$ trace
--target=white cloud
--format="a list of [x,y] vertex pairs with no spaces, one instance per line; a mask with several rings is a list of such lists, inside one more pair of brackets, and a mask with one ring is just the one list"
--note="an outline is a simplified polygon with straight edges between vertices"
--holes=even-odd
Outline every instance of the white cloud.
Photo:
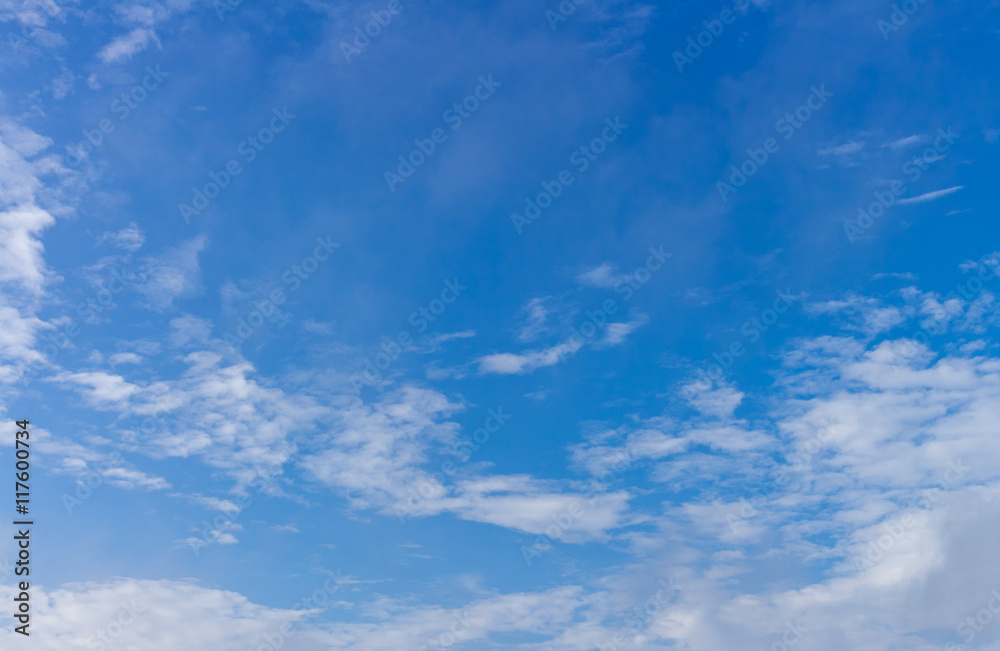
[[[108,639],[121,648],[139,648],[208,650],[255,648],[263,643],[263,636],[278,633],[283,624],[293,624],[307,617],[308,612],[269,608],[254,604],[238,593],[206,588],[187,582],[119,579],[111,582],[70,583],[51,590],[33,582],[31,636],[33,647],[42,650],[63,651],[67,649],[98,648]],[[290,649],[320,649],[318,638],[306,633],[302,639],[290,638]],[[0,586],[6,600],[14,599],[10,588]],[[8,637],[14,635],[11,623],[2,633]]]
[[127,364],[138,364],[142,362],[144,358],[136,353],[127,352],[112,354],[109,360],[112,365]]
[[146,28],[136,28],[128,33],[115,38],[112,42],[103,47],[98,53],[98,57],[104,64],[111,64],[130,59],[134,55],[143,50],[152,42],[159,43],[154,31]]
[[49,273],[43,259],[43,246],[40,239],[40,233],[55,224],[55,216],[38,205],[44,199],[41,175],[45,173],[42,162],[28,160],[51,142],[8,122],[3,122],[0,134],[0,215],[0,283],[11,283],[35,296],[39,295]]
[[231,500],[199,495],[186,495],[178,493],[173,493],[171,497],[180,497],[186,499],[210,509],[217,510],[229,514],[234,514],[240,511],[240,506]]
[[459,331],[461,332],[446,333],[435,337],[430,340],[429,345],[435,348],[442,344],[455,340],[471,338],[476,337],[476,332],[472,330]]
[[302,457],[301,465],[323,483],[345,495],[355,508],[375,508],[387,514],[421,517],[450,513],[462,519],[493,524],[529,533],[541,533],[551,526],[551,518],[580,508],[582,515],[574,517],[553,537],[566,540],[601,539],[609,528],[619,526],[626,511],[628,496],[622,492],[584,495],[562,487],[556,482],[539,480],[529,476],[477,475],[471,472],[457,475],[453,484],[447,486],[422,468],[433,454],[457,449],[457,424],[440,421],[462,407],[435,392],[409,387],[388,396],[373,406],[355,404],[341,409],[335,416],[335,423],[327,434],[313,439],[315,451]]
[[54,376],[53,381],[78,386],[90,405],[96,408],[103,408],[122,407],[126,406],[130,397],[140,391],[140,387],[127,382],[120,376],[98,371],[99,372],[84,372],[72,373],[64,372]]
[[170,331],[169,340],[171,345],[175,347],[182,347],[190,345],[206,345],[211,337],[212,325],[210,321],[186,314],[170,320]]
[[[309,598],[324,592],[327,600],[351,581],[317,577],[315,584],[295,602],[296,609],[280,609],[255,604],[239,593],[203,587],[192,582],[122,578],[108,582],[69,583],[54,589],[33,585],[33,615],[31,632],[35,648],[46,651],[99,647],[102,643],[100,635],[123,648],[208,650],[278,648],[288,651],[396,651],[434,643],[440,646],[486,639],[491,635],[526,631],[551,636],[571,625],[576,611],[586,605],[579,588],[567,587],[532,593],[499,594],[474,600],[461,609],[418,605],[386,598],[367,604],[357,621],[320,623],[308,620],[320,611]],[[15,596],[11,589],[0,585],[0,595],[9,602]],[[14,635],[10,624],[2,634]]]
[[858,153],[864,149],[865,145],[864,141],[851,141],[837,146],[833,146],[819,150],[818,154],[826,156],[830,155],[837,156],[846,156]]
[[925,140],[925,137],[918,135],[911,135],[885,144],[883,147],[889,147],[893,149],[900,149],[912,145],[917,144]]
[[623,344],[632,333],[647,322],[646,317],[641,317],[627,323],[623,322],[613,322],[609,323],[605,326],[604,335],[600,341],[594,345],[599,348],[611,347]]
[[[585,342],[581,334],[576,334],[562,343],[545,348],[518,353],[496,353],[483,356],[477,359],[479,375],[491,374],[512,375],[530,373],[540,368],[554,366],[574,355],[585,346]],[[629,322],[609,322],[603,326],[603,333],[601,337],[591,342],[591,346],[598,349],[611,347],[623,344],[633,332],[646,323],[647,319],[641,316]],[[597,327],[588,321],[586,325],[593,327],[596,333]],[[582,326],[579,331],[586,333]]]
[[[777,441],[773,436],[752,427],[745,420],[734,417],[734,413],[745,397],[743,393],[730,386],[713,387],[699,382],[691,382],[680,387],[676,393],[698,412],[698,416],[680,420],[664,416],[658,416],[639,421],[633,425],[614,429],[601,429],[587,436],[585,442],[572,446],[573,463],[600,479],[612,473],[624,472],[646,460],[655,461],[669,457],[672,465],[683,463],[682,454],[691,458],[694,447],[703,446],[720,455],[739,454],[749,461],[776,447]],[[731,471],[736,459],[730,459],[725,462]]]
[[500,353],[483,356],[479,360],[479,374],[521,374],[531,372],[539,368],[556,365],[564,359],[576,353],[583,345],[581,341],[575,340],[556,345],[545,349],[518,354],[510,353]]
[[133,253],[141,248],[145,241],[145,235],[135,222],[131,222],[127,227],[115,232],[105,232],[98,241],[99,243],[110,242],[117,247]]
[[548,316],[548,311],[546,307],[546,298],[542,297],[537,297],[531,299],[523,309],[525,315],[525,319],[518,337],[519,340],[528,342],[533,341],[539,337],[545,330]]
[[915,197],[902,199],[897,202],[901,205],[907,205],[923,203],[935,200],[942,197],[947,196],[962,190],[965,186],[954,186],[954,187],[926,193]]
[[735,410],[743,401],[745,394],[730,386],[710,387],[695,383],[691,383],[681,388],[681,395],[700,412],[705,415],[721,418],[732,418]]
[[583,286],[607,289],[614,288],[616,284],[622,281],[626,276],[617,272],[614,266],[609,263],[605,262],[594,268],[585,272],[578,274],[576,278],[577,283]]
[[97,56],[105,64],[111,64],[130,59],[154,43],[159,46],[159,39],[156,32],[156,28],[179,14],[186,13],[196,6],[209,4],[198,0],[167,0],[160,2],[154,1],[122,2],[115,6],[116,22],[129,31],[116,37],[99,51]]
[[910,272],[883,272],[879,273],[873,274],[872,278],[876,280],[886,278],[891,278],[903,280],[909,280],[914,281],[918,279],[917,275]]
[[[69,208],[60,202],[62,187],[58,175],[66,171],[53,156],[40,155],[52,144],[50,140],[5,118],[0,118],[0,382],[9,383],[20,377],[28,363],[44,364],[43,355],[34,349],[39,332],[55,328],[34,316],[45,296],[47,287],[58,278],[48,269],[43,256],[42,233],[55,224],[55,214],[68,214]],[[49,177],[54,179],[53,184],[44,182]]]
[[[310,412],[298,431],[322,420],[321,434],[311,433],[302,463],[320,482],[348,498],[354,507],[390,512],[410,501],[412,488],[428,486],[414,513],[421,516],[448,515],[530,534],[548,534],[553,523],[577,504],[582,513],[552,537],[568,542],[614,540],[637,559],[634,567],[617,568],[585,587],[570,583],[543,593],[488,596],[466,604],[464,642],[479,644],[514,632],[531,633],[553,649],[593,648],[622,633],[637,647],[740,648],[771,645],[796,621],[809,629],[809,648],[830,651],[867,645],[929,648],[990,599],[990,578],[981,571],[995,553],[993,538],[1000,533],[1000,472],[991,461],[1000,455],[993,412],[1000,397],[1000,362],[977,347],[944,355],[906,340],[877,340],[859,325],[857,337],[819,337],[796,342],[774,384],[753,395],[732,386],[681,385],[676,394],[698,414],[682,420],[662,415],[595,432],[572,450],[573,461],[598,477],[621,472],[645,473],[670,492],[662,505],[630,507],[635,498],[623,491],[580,493],[559,482],[522,475],[479,476],[474,468],[443,485],[421,467],[456,441],[458,426],[445,421],[463,406],[427,389],[405,388],[370,406],[353,399],[333,400],[328,410]],[[224,366],[218,356],[203,351],[188,356],[189,371],[177,382],[145,384],[106,374],[66,376],[94,403],[138,413],[155,408],[154,398],[161,398],[186,420],[201,424],[199,455],[240,459],[248,443],[288,444],[283,432],[296,429],[277,422],[270,437],[251,428],[266,404],[301,401],[255,384],[249,365]],[[384,599],[361,609],[381,613],[377,622],[361,615],[349,623],[299,624],[286,649],[389,649],[431,638],[452,625],[457,611]],[[680,590],[660,604],[641,631],[622,626],[629,607],[642,607],[656,587],[643,588],[640,575],[678,575]],[[876,322],[889,306],[878,300],[854,297],[814,311],[823,318]],[[262,617],[279,615],[230,593],[169,584],[190,599],[200,599],[223,631],[230,623],[211,609],[218,603],[256,608]],[[758,477],[784,470],[789,479],[761,494],[754,487]],[[913,322],[924,295],[909,293],[898,314]],[[741,580],[770,567],[782,567],[781,581]],[[79,603],[101,603],[103,586],[89,585]],[[237,528],[222,528],[216,542],[235,544]],[[756,417],[752,424],[735,416],[747,401]],[[169,594],[165,582],[141,586],[151,594]],[[222,509],[227,499],[197,498],[203,505]],[[941,610],[940,593],[958,595]],[[976,301],[958,298],[963,315]],[[874,562],[866,558],[881,543],[885,548]],[[649,532],[627,526],[640,521]]]
[[851,330],[861,331],[870,336],[890,331],[906,321],[906,312],[912,313],[912,308],[887,305],[875,298],[849,294],[844,299],[806,304],[805,309],[807,313],[816,314],[826,314],[841,313],[856,321],[847,326]]
[[146,297],[146,307],[158,310],[164,310],[173,306],[174,300],[195,295],[200,288],[200,271],[198,256],[205,249],[207,242],[205,236],[201,235],[162,255],[145,259],[141,276],[145,281],[136,285],[136,290]]
[[569,542],[606,541],[608,532],[623,525],[628,508],[629,494],[623,491],[583,494],[559,490],[550,482],[542,482],[527,476],[508,476],[496,475],[459,482],[453,495],[438,501],[428,501],[423,510],[432,511],[437,508],[450,511],[464,519],[492,524],[532,534],[545,534],[550,538]]
[[6,298],[0,293],[0,360],[4,365],[0,367],[0,381],[7,383],[16,380],[23,370],[24,364],[31,362],[41,362],[44,357],[34,349],[37,333],[45,327],[41,320],[33,316],[24,315],[17,307],[5,304]]
[[312,334],[327,336],[332,335],[335,331],[334,324],[326,322],[319,322],[312,319],[308,319],[303,324],[303,330]]
[[[1000,472],[990,460],[1000,453],[991,411],[1000,396],[1000,361],[975,351],[942,357],[901,340],[848,346],[829,338],[803,345],[810,362],[786,366],[773,387],[761,390],[768,428],[780,432],[785,462],[770,460],[780,438],[759,432],[760,454],[748,454],[738,442],[753,441],[754,433],[733,420],[728,445],[720,445],[719,427],[706,439],[704,423],[659,418],[630,427],[598,430],[574,451],[574,460],[598,476],[623,465],[641,472],[643,459],[667,458],[648,475],[677,491],[687,487],[693,497],[667,501],[652,534],[621,534],[637,557],[637,572],[680,577],[678,595],[650,611],[647,628],[625,634],[641,648],[768,648],[792,627],[804,628],[803,648],[831,651],[842,648],[942,648],[963,642],[955,627],[986,606],[997,579],[980,570],[993,562],[995,537],[1000,531]],[[707,418],[727,418],[746,396],[734,388],[690,385],[680,393],[703,406]],[[576,625],[545,644],[554,649],[588,648],[604,644],[619,627]],[[780,582],[751,580],[754,575],[773,576],[781,564],[803,570],[782,572]],[[601,582],[603,588],[630,580],[627,572],[617,570]],[[967,648],[992,649],[993,636],[982,634]],[[716,449],[709,455],[693,453],[687,446],[701,443]],[[834,368],[834,373],[816,375],[815,363]],[[584,600],[595,604],[602,594],[590,591]],[[945,606],[938,596],[943,593],[955,595]],[[638,596],[630,603],[641,608],[646,599]],[[774,478],[779,471],[788,475],[783,483]]]
[[319,406],[311,396],[289,395],[279,389],[266,386],[255,379],[253,367],[245,362],[225,364],[219,354],[202,351],[188,354],[183,360],[189,368],[179,379],[154,382],[129,382],[122,376],[101,372],[64,373],[57,376],[56,381],[79,391],[91,408],[119,413],[136,427],[147,416],[157,422],[156,436],[144,437],[138,444],[138,452],[151,457],[198,457],[210,466],[224,470],[235,479],[239,489],[256,477],[278,474],[297,448],[294,439],[299,432],[311,430],[329,410]]
[[[121,454],[100,451],[75,440],[80,437],[77,432],[69,432],[64,435],[56,435],[43,428],[36,427],[32,431],[32,438],[39,453],[46,456],[48,466],[54,472],[73,476],[90,488],[104,484],[127,490],[165,490],[171,485],[162,477],[144,472],[125,460]],[[75,495],[69,495],[69,503],[65,493],[61,502],[71,511],[76,507],[72,501]]]
[[326,433],[312,440],[314,451],[301,460],[301,464],[323,482],[345,492],[356,506],[366,508],[404,501],[407,489],[417,481],[428,476],[418,468],[426,461],[432,445],[443,447],[453,442],[457,427],[454,423],[440,423],[439,419],[460,410],[462,405],[450,402],[437,392],[406,386],[371,406],[356,402],[343,405],[334,416],[336,422]]

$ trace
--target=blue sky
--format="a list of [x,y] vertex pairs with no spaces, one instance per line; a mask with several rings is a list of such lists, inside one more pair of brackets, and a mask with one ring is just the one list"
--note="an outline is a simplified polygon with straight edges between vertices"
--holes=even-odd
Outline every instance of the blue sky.
[[[33,439],[33,635],[23,641],[6,615],[4,648],[71,649],[526,649],[999,649],[994,544],[1000,521],[996,407],[1000,384],[996,311],[1000,266],[995,194],[1000,98],[992,57],[1000,34],[996,2],[686,2],[666,5],[596,0],[529,3],[167,1],[81,3],[0,0],[0,471],[13,477],[15,419],[30,419]],[[16,542],[0,538],[0,594],[14,598]]]

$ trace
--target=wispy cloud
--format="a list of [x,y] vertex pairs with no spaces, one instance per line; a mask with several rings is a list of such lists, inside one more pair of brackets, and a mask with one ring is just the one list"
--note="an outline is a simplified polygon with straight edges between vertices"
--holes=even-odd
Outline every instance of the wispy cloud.
[[576,282],[582,286],[606,289],[614,288],[616,284],[625,278],[625,275],[618,273],[615,267],[609,263],[605,262],[594,268],[576,275]]
[[579,351],[583,345],[582,341],[570,341],[547,348],[523,353],[501,353],[483,356],[479,360],[479,374],[500,374],[507,375],[529,373],[537,369],[555,365]]
[[862,141],[851,141],[841,145],[820,149],[818,153],[825,156],[845,156],[861,152],[865,147],[865,143]]
[[547,321],[549,314],[546,305],[547,298],[542,297],[536,297],[531,299],[523,309],[525,315],[525,319],[517,338],[522,341],[533,341],[539,337],[546,329]]
[[885,144],[882,146],[894,149],[900,149],[923,142],[926,138],[924,136],[916,135],[912,135]]
[[126,34],[118,37],[101,49],[98,54],[98,58],[105,64],[110,64],[129,59],[137,53],[142,51],[152,42],[158,42],[155,31],[145,28],[137,28]]
[[163,310],[173,306],[173,302],[178,298],[192,296],[200,289],[200,268],[198,260],[199,254],[206,248],[207,238],[202,234],[161,255],[145,259],[142,268],[142,282],[136,284],[136,290],[145,296],[147,307],[158,310]]
[[145,241],[145,235],[135,222],[131,222],[127,227],[114,232],[109,232],[105,233],[99,238],[98,243],[111,242],[114,246],[132,253],[139,250]]
[[476,332],[473,330],[466,330],[464,331],[443,334],[435,337],[430,340],[430,345],[435,346],[455,340],[472,338],[476,336]]
[[927,193],[914,197],[898,200],[899,205],[907,205],[923,203],[935,200],[955,193],[963,189],[965,186],[955,186],[953,187]]

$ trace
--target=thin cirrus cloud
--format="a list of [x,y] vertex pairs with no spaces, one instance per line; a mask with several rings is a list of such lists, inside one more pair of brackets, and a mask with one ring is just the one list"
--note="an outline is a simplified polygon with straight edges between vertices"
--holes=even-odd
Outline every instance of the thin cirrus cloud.
[[833,146],[828,148],[822,149],[818,152],[820,155],[845,156],[861,152],[866,146],[864,142],[860,141],[851,141],[841,145]]
[[904,137],[894,141],[884,144],[883,147],[888,147],[894,149],[901,149],[924,141],[926,137],[918,135],[912,135],[910,136]]
[[965,188],[962,186],[955,186],[948,188],[927,193],[914,197],[901,199],[897,202],[902,205],[907,205],[925,203],[953,194]]
[[479,360],[479,374],[518,374],[529,373],[540,368],[553,366],[573,355],[583,347],[582,341],[568,341],[548,348],[522,353],[500,353],[483,356]]

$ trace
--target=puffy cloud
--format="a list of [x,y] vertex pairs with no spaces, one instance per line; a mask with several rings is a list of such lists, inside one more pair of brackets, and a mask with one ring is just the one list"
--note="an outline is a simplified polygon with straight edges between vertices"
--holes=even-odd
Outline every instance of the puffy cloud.
[[54,328],[37,317],[36,312],[44,299],[47,285],[55,278],[43,259],[42,233],[55,224],[55,215],[69,210],[59,201],[60,189],[57,182],[47,184],[52,174],[64,171],[52,156],[40,156],[51,144],[50,140],[5,118],[0,118],[0,382],[10,383],[20,377],[28,363],[44,364],[42,354],[35,350],[38,333]]
[[[214,650],[220,649],[281,648],[291,651],[383,651],[428,648],[488,639],[492,635],[527,631],[551,636],[570,626],[575,612],[587,605],[577,588],[559,588],[541,592],[503,594],[478,599],[461,608],[418,606],[387,599],[366,605],[360,621],[321,623],[311,619],[340,591],[353,582],[343,575],[316,579],[316,588],[298,600],[292,610],[257,605],[238,593],[204,587],[191,582],[160,580],[117,579],[109,582],[70,583],[53,589],[33,585],[33,617],[30,632],[36,648],[46,650],[84,649],[115,645],[124,648]],[[9,602],[16,595],[12,587],[0,586],[0,595]],[[13,636],[11,624],[2,633]]]
[[[106,583],[93,582],[69,584],[49,590],[34,584],[32,597],[33,617],[30,632],[34,647],[45,650],[90,649],[114,645],[122,648],[191,649],[233,649],[254,648],[264,643],[265,635],[279,635],[284,624],[287,629],[307,616],[307,612],[270,608],[254,604],[241,595],[231,592],[206,588],[186,582],[120,579]],[[305,633],[301,639],[289,638],[290,649],[320,649],[318,637]],[[3,586],[0,591],[9,602],[14,596],[13,589]],[[7,625],[3,635],[13,636],[12,625]]]
[[0,124],[0,204],[0,283],[10,284],[37,297],[41,292],[49,273],[43,259],[43,247],[39,235],[55,223],[55,217],[41,205],[48,202],[42,179],[49,171],[48,160],[36,158],[37,154],[51,145],[51,141],[4,119]]

